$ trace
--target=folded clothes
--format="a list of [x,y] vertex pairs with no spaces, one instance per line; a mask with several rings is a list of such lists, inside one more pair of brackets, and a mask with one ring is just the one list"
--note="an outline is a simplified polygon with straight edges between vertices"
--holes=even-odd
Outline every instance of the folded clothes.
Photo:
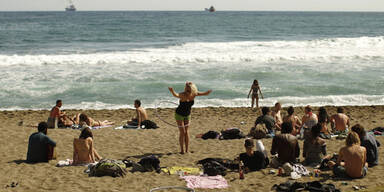
[[185,179],[187,183],[187,187],[192,188],[205,188],[209,189],[220,188],[227,188],[228,186],[228,184],[224,177],[220,175],[216,175],[218,176],[181,176],[181,178]]
[[198,168],[188,167],[172,166],[174,167],[163,168],[160,170],[171,175],[174,174],[178,174],[180,172],[184,173],[182,174],[186,174],[199,175],[201,172],[202,171]]

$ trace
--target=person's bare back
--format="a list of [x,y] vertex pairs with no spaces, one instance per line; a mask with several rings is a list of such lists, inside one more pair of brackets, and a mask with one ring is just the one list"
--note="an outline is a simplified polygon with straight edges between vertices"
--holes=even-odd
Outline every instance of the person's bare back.
[[137,118],[138,120],[140,116],[140,118],[141,122],[145,120],[148,120],[148,116],[145,109],[141,107],[138,107],[136,110],[137,114]]
[[348,129],[349,123],[349,117],[346,115],[342,113],[338,113],[332,116],[331,117],[331,122],[335,125],[335,129],[338,131],[345,131],[347,127]]
[[342,159],[344,161],[344,165],[346,173],[351,177],[354,178],[358,178],[362,176],[363,172],[363,167],[365,166],[366,158],[366,150],[365,148],[355,144],[355,145],[350,146],[346,146],[340,149],[338,163],[341,163]]

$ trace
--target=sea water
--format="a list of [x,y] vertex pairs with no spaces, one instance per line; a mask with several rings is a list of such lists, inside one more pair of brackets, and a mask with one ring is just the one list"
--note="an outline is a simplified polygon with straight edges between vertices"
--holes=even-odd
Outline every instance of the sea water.
[[199,91],[214,90],[210,95],[196,99],[195,106],[201,107],[208,106],[244,107],[251,105],[247,95],[254,79],[259,80],[264,99],[260,100],[262,106],[270,106],[279,100],[284,106],[325,105],[384,105],[384,13],[338,12],[185,12],[130,11],[132,12],[0,12],[0,110],[33,109],[47,109],[55,104],[56,99],[63,99],[64,108],[89,109],[105,109],[132,108],[134,99],[141,99],[144,107],[174,107],[177,100],[168,92],[168,87],[173,87],[178,92],[182,92],[186,81],[191,81],[197,84]]

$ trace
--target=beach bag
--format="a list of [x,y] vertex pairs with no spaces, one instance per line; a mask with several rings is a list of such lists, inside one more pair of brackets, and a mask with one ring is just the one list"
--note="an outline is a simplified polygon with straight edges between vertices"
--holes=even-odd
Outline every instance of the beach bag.
[[253,138],[256,139],[261,139],[266,137],[267,133],[267,131],[264,126],[261,125],[261,126],[252,127],[248,135],[248,136]]
[[221,134],[215,131],[208,131],[208,132],[203,135],[202,134],[202,139],[206,140],[209,139],[215,139]]
[[126,174],[126,166],[124,162],[110,159],[102,159],[94,166],[90,168],[89,176],[94,176],[98,177],[105,176],[120,177],[124,177]]
[[213,176],[220,175],[225,176],[226,174],[226,168],[222,165],[219,163],[215,161],[210,161],[203,164],[204,174],[207,174],[209,176]]
[[141,125],[144,125],[144,129],[154,129],[159,128],[156,123],[152,122],[154,121],[147,120],[145,120],[141,122]]
[[155,171],[159,173],[160,171],[160,160],[156,157],[152,155],[152,156],[147,157],[143,157],[138,163],[144,168],[145,172],[150,172],[155,170]]
[[221,135],[220,139],[225,139],[223,140],[230,139],[238,139],[245,138],[245,135],[237,128],[232,128],[230,129],[226,129],[228,130],[221,131]]
[[227,169],[234,170],[238,170],[239,168],[239,163],[233,160],[220,158],[207,158],[200,160],[196,163],[203,165],[210,162],[216,162],[220,164]]

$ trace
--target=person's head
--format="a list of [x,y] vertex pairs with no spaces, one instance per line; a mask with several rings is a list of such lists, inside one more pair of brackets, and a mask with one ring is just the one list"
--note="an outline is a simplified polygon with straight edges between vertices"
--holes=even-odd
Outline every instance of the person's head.
[[366,135],[366,132],[363,126],[359,124],[354,125],[351,129],[352,131],[357,133],[361,139],[362,138]]
[[320,134],[322,127],[320,123],[317,123],[316,125],[311,128],[311,133],[314,139],[315,138],[317,137],[320,136]]
[[342,107],[338,107],[337,109],[337,113],[344,113],[344,109]]
[[246,150],[250,150],[254,147],[254,143],[253,139],[249,138],[247,138],[244,143],[244,148],[245,146]]
[[263,115],[267,115],[270,111],[270,108],[268,107],[263,107],[262,109],[262,113]]
[[80,121],[84,121],[84,122],[89,120],[88,116],[86,115],[87,114],[81,113],[79,117]]
[[79,137],[81,139],[87,139],[89,137],[93,138],[93,135],[90,128],[88,127],[84,128],[81,132],[81,133]]
[[47,134],[47,132],[48,124],[45,122],[40,122],[38,125],[38,132],[43,132],[41,133]]
[[294,114],[294,109],[291,105],[287,110],[287,111],[289,115],[290,116]]
[[195,84],[191,82],[189,82],[187,81],[185,85],[184,92],[191,95],[197,95],[198,91],[198,90]]
[[326,111],[325,107],[320,107],[319,110],[319,114],[322,115],[327,115],[327,111]]
[[352,131],[348,134],[348,135],[346,139],[346,145],[349,146],[356,145],[354,144],[360,145],[360,140],[359,136],[356,132]]
[[284,133],[290,134],[291,133],[292,133],[293,130],[292,123],[288,122],[283,122],[281,126],[281,133],[285,134]]
[[137,100],[134,101],[134,105],[136,109],[137,108],[141,106],[141,101],[137,99]]
[[310,105],[307,105],[305,108],[305,113],[307,114],[312,112],[312,109]]
[[59,107],[63,106],[62,105],[62,100],[57,100],[56,102],[56,106]]
[[258,80],[255,79],[253,82],[253,85],[258,85]]
[[276,104],[275,102],[275,108],[277,111],[281,110],[281,103],[277,102]]

